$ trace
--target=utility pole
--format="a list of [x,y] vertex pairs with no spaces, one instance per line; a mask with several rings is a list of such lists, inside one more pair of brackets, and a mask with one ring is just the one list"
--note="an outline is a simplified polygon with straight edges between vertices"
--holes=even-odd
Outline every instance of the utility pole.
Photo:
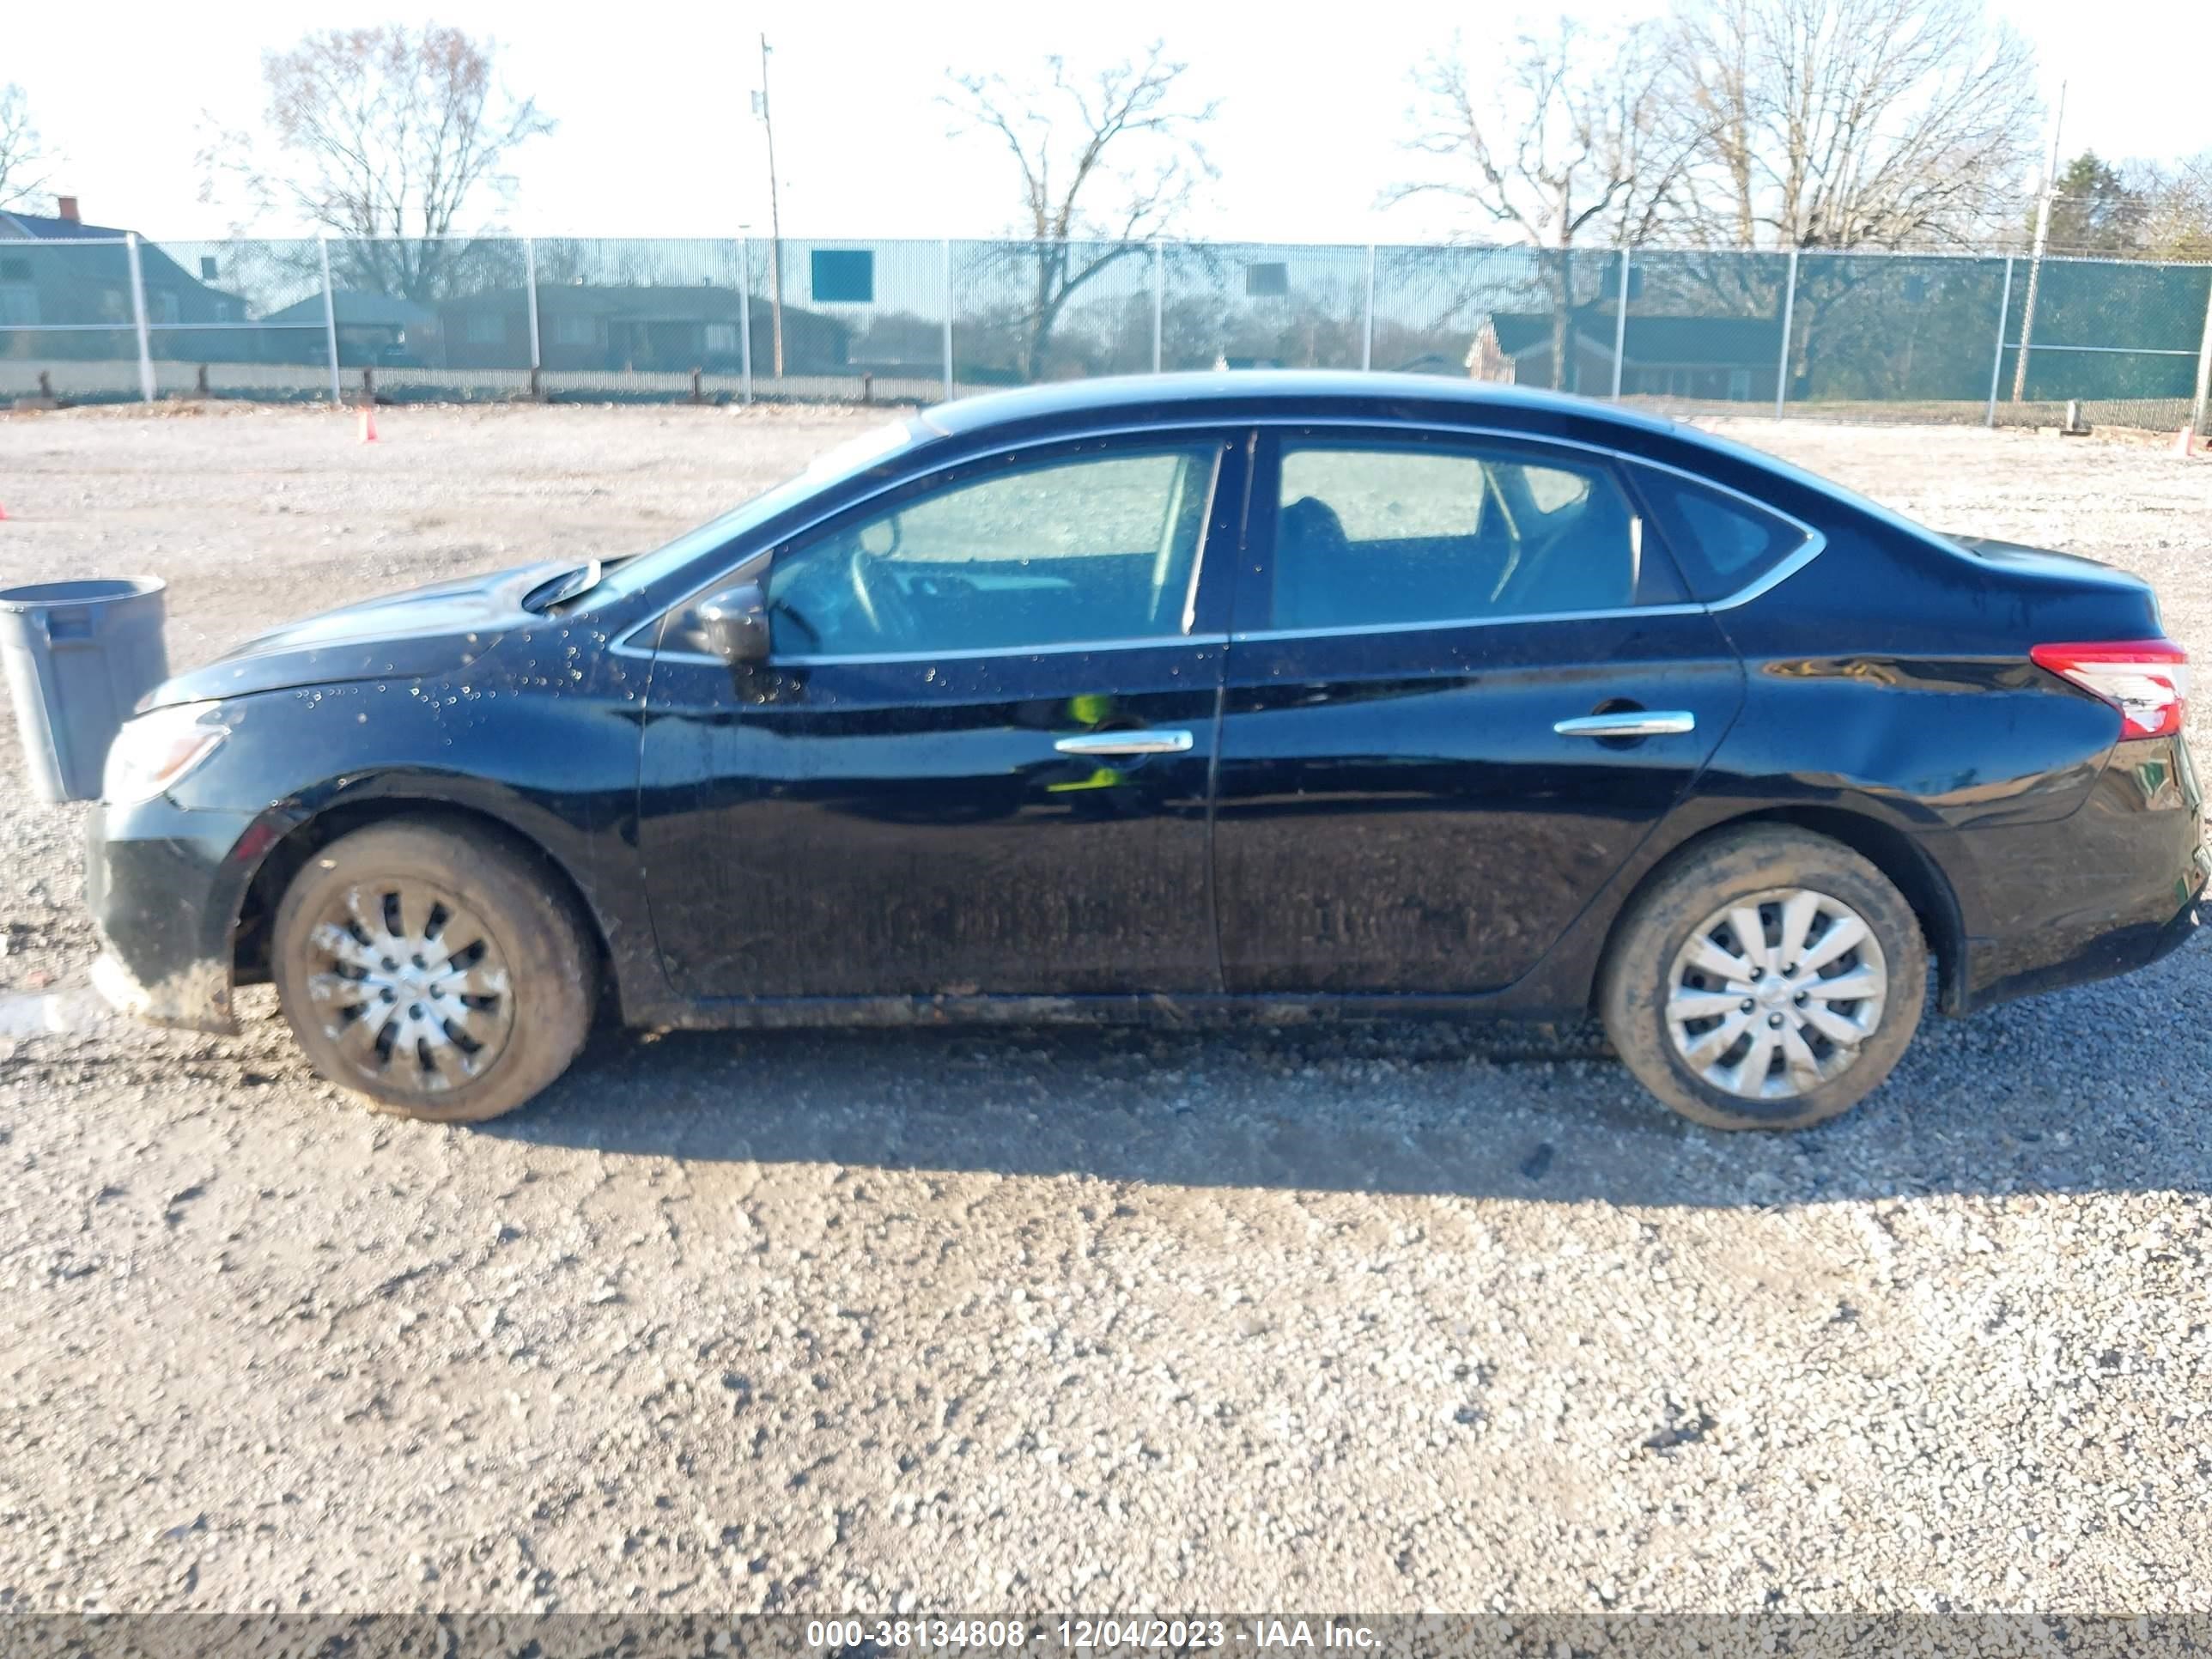
[[2039,206],[2036,231],[2024,302],[2023,321],[2017,354],[2011,401],[2016,404],[2023,401],[2039,285],[2040,270],[2045,252],[2060,162],[2060,146],[2067,87],[2063,81],[2053,136],[2051,156]]
[[771,223],[771,304],[774,375],[781,380],[786,372],[781,286],[781,246],[778,190],[769,90],[769,58],[770,48],[763,31],[760,36],[762,70],[761,87],[756,96],[757,111],[764,126],[770,189]]
[[2202,442],[2208,437],[2208,404],[2212,404],[2212,292],[2209,290],[2204,329],[2201,338],[2191,417],[2191,431],[2196,439]]

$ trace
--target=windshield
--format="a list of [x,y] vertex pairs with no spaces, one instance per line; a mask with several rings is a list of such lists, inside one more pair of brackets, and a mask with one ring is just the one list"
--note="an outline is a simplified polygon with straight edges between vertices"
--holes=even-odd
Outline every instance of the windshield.
[[855,477],[934,434],[917,419],[902,419],[872,428],[825,451],[794,477],[653,551],[608,562],[599,581],[567,599],[569,605],[587,596],[595,600],[638,592],[665,574],[725,544],[827,487]]

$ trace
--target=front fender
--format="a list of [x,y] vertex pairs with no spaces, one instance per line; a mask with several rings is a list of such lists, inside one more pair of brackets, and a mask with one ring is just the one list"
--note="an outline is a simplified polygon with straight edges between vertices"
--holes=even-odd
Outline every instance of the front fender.
[[[234,951],[240,933],[273,908],[283,881],[313,848],[345,830],[411,809],[440,808],[480,818],[541,854],[567,878],[604,939],[626,997],[655,989],[660,969],[635,890],[635,854],[625,836],[634,821],[642,688],[628,683],[623,665],[601,658],[605,670],[556,686],[549,673],[520,681],[464,675],[413,683],[362,681],[266,693],[224,702],[219,715],[232,732],[208,762],[176,786],[170,805],[192,817],[230,823],[242,872],[207,899],[228,906],[202,936]],[[637,974],[649,969],[653,984],[633,984]]]

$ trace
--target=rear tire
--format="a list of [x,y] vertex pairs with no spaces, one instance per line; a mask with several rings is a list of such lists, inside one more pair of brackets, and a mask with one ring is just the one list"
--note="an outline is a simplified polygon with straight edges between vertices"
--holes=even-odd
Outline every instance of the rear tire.
[[1869,860],[1826,837],[1782,825],[1759,825],[1720,833],[1697,846],[1634,899],[1618,926],[1601,974],[1597,1008],[1616,1053],[1644,1088],[1686,1119],[1718,1129],[1797,1129],[1827,1121],[1852,1108],[1887,1079],[1911,1039],[1924,1010],[1927,951],[1917,917],[1903,895]]
[[543,866],[477,830],[451,820],[411,819],[378,823],[338,838],[313,854],[278,903],[271,938],[271,968],[283,1013],[317,1072],[384,1113],[439,1123],[484,1121],[520,1107],[562,1075],[587,1037],[598,989],[597,962],[583,923]]

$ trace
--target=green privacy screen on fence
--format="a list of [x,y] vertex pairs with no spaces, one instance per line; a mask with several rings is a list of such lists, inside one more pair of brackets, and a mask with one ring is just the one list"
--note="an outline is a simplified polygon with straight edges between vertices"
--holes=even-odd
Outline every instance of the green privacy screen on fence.
[[2203,376],[2212,267],[2002,256],[1205,243],[471,237],[450,239],[0,241],[0,395],[118,399],[196,391],[239,398],[327,398],[358,392],[365,374],[385,398],[763,398],[926,401],[978,389],[1113,374],[1231,367],[1366,368],[1540,386],[1662,406],[2045,423],[2070,398],[2093,420],[2168,428],[2191,418]]

